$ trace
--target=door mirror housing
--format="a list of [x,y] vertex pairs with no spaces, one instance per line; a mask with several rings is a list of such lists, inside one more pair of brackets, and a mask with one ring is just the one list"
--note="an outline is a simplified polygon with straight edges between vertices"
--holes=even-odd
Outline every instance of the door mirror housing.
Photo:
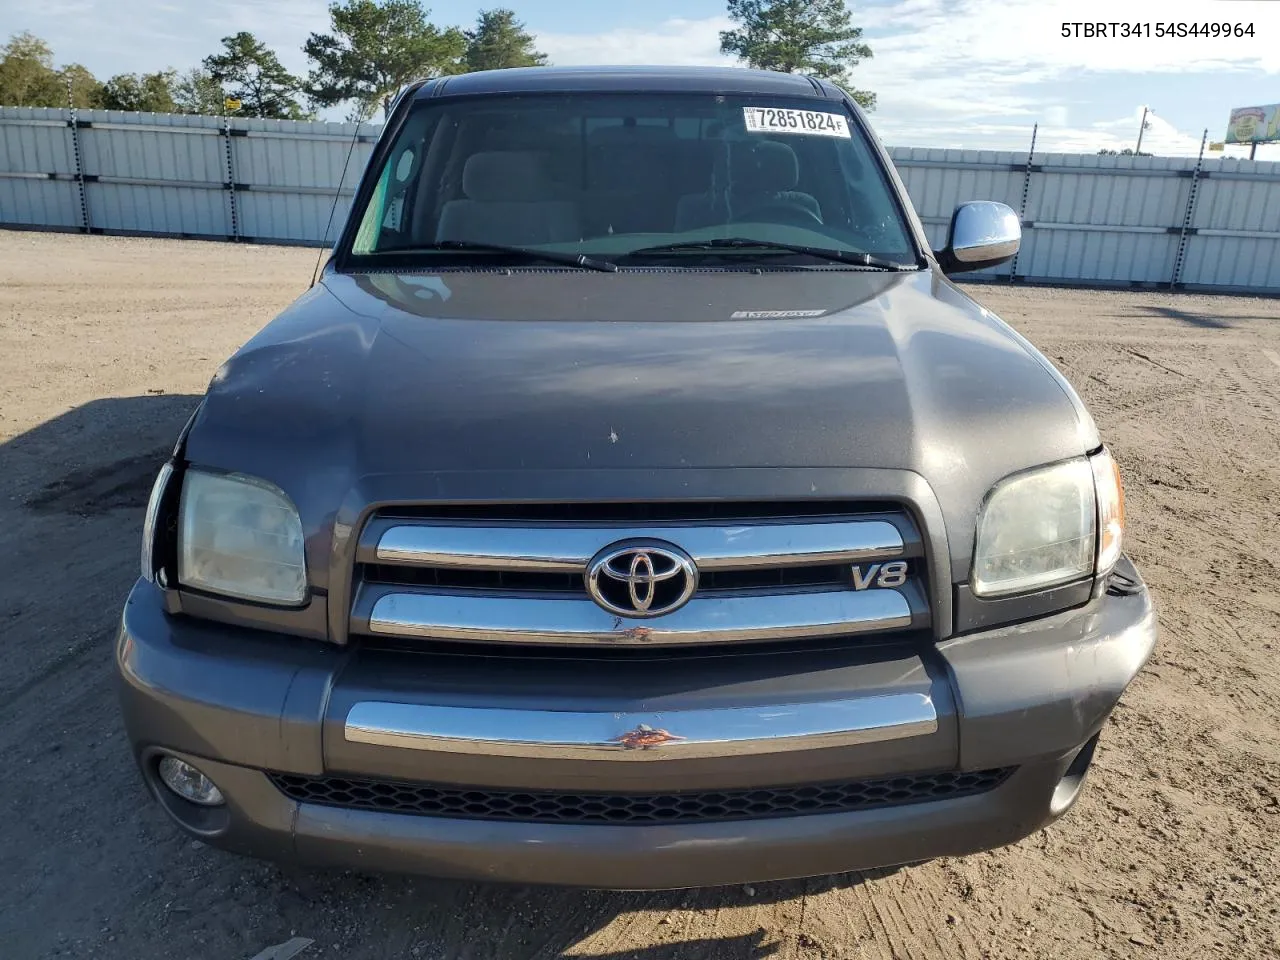
[[1020,249],[1021,228],[1018,216],[1010,207],[1002,203],[989,201],[973,201],[958,206],[951,220],[946,247],[934,253],[944,272],[950,274],[992,267],[1010,260]]

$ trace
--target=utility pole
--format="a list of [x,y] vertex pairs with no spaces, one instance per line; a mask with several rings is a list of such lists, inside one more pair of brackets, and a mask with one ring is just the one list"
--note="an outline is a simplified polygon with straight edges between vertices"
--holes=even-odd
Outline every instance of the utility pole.
[[1147,127],[1147,117],[1149,109],[1147,106],[1144,106],[1135,151],[1135,156],[1140,154],[1142,141],[1144,132]]

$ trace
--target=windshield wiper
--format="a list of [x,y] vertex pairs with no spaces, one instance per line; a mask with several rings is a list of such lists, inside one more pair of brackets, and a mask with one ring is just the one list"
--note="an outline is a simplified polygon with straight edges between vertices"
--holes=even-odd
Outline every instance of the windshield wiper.
[[901,263],[864,253],[780,242],[747,238],[713,238],[705,240],[678,242],[636,249],[628,252],[626,256],[645,256],[689,250],[750,249],[785,251],[848,264],[892,271],[918,270],[918,265]]
[[528,262],[542,261],[607,272],[618,272],[618,266],[610,261],[563,251],[553,251],[515,246],[456,240],[443,240],[436,243],[387,248],[382,253],[411,253],[427,251],[448,251],[504,254],[516,257]]

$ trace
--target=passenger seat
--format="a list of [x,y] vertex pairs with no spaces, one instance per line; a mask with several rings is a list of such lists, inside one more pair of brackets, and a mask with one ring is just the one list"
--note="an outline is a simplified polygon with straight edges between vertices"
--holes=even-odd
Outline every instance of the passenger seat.
[[468,158],[463,169],[462,188],[466,198],[447,202],[441,210],[436,239],[521,246],[532,244],[575,241],[582,238],[578,205],[570,200],[556,199],[556,189],[548,173],[545,154],[531,151],[491,151],[477,153]]

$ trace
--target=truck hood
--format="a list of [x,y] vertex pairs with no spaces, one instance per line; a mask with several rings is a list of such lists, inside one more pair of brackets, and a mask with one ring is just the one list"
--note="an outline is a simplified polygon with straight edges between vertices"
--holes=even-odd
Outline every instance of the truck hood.
[[[186,442],[187,458],[196,464],[253,474],[275,482],[297,500],[306,526],[319,532],[360,483],[376,476],[417,477],[398,488],[404,498],[433,499],[450,490],[477,490],[484,476],[525,476],[502,497],[610,498],[579,478],[641,472],[830,468],[890,469],[920,474],[938,494],[948,521],[969,521],[990,484],[1016,470],[1084,453],[1099,444],[1095,425],[1068,384],[1026,341],[935,271],[887,273],[837,269],[762,273],[698,271],[454,271],[437,274],[330,274],[245,346],[217,373]],[[733,475],[724,474],[719,496],[739,496]],[[551,486],[533,478],[562,477]]]

